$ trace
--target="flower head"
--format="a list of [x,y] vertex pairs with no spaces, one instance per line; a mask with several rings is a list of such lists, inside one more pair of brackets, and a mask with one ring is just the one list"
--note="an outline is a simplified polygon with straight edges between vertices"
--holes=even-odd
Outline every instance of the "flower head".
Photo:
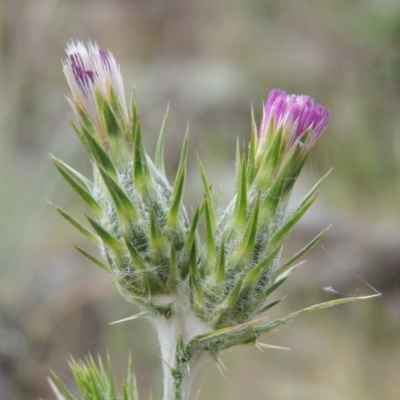
[[274,89],[271,92],[265,105],[261,127],[258,138],[262,139],[270,135],[271,130],[282,129],[286,131],[286,136],[289,142],[289,146],[302,136],[306,131],[310,131],[307,142],[311,144],[318,138],[324,129],[330,112],[320,104],[315,104],[311,97],[304,95],[288,95],[284,90]]
[[100,91],[101,94],[106,101],[111,101],[111,91],[113,91],[121,107],[123,113],[127,116],[127,111],[122,77],[119,66],[110,52],[106,52],[98,47],[96,43],[89,42],[86,48],[82,42],[78,41],[69,43],[66,48],[68,58],[63,61],[63,71],[66,77],[70,91],[70,102],[76,111],[76,103],[86,111],[94,124],[98,127],[100,126],[98,114],[96,107],[96,91]]

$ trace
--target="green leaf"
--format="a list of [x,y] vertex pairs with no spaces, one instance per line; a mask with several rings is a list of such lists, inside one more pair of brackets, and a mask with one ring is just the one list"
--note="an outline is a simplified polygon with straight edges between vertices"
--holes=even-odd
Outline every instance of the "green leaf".
[[222,303],[218,308],[218,312],[217,313],[210,322],[209,324],[212,326],[217,326],[223,317],[225,313],[229,312],[229,310],[233,309],[238,301],[241,290],[242,285],[242,281],[243,280],[239,279],[231,290],[226,297]]
[[142,194],[146,193],[150,200],[154,199],[155,194],[154,192],[155,190],[153,186],[150,174],[145,151],[143,146],[141,130],[141,126],[139,117],[138,116],[136,127],[134,146],[134,183],[137,190]]
[[136,248],[126,236],[124,237],[126,246],[131,257],[135,268],[142,271],[146,270],[146,262],[144,258],[141,255]]
[[134,146],[136,129],[137,129],[138,117],[137,107],[136,103],[134,90],[132,91],[131,102],[131,128],[131,141],[132,147]]
[[170,257],[170,263],[168,285],[169,289],[172,290],[178,285],[179,281],[179,273],[178,268],[177,257],[176,252],[174,246],[171,246]]
[[123,133],[121,128],[114,112],[110,105],[104,97],[98,88],[96,91],[96,100],[99,111],[103,118],[102,118],[105,130],[107,137],[113,141],[117,140],[117,141],[123,138]]
[[328,231],[329,227],[328,228],[321,232],[302,249],[298,252],[292,257],[281,265],[274,273],[272,277],[274,279],[285,272],[286,270],[290,268],[291,265],[295,262],[310,249],[322,238],[327,231]]
[[254,248],[256,238],[257,234],[257,230],[259,217],[260,195],[258,195],[255,202],[242,239],[238,247],[231,257],[229,264],[237,264],[237,267],[241,267],[249,264]]
[[365,300],[375,298],[382,295],[378,293],[373,295],[346,298],[338,299],[330,301],[317,304],[291,313],[287,316],[283,318],[275,320],[267,324],[264,324],[256,327],[254,330],[257,336],[275,329],[279,326],[287,323],[300,316],[305,315],[313,311],[317,311],[335,306],[349,303],[357,301]]
[[215,215],[211,193],[209,184],[206,177],[204,169],[201,163],[199,161],[199,168],[205,193],[204,198],[205,225],[205,234],[206,242],[207,256],[206,260],[208,264],[214,260],[216,248],[215,247],[215,228],[216,224],[215,219]]
[[96,215],[100,215],[102,213],[102,209],[98,202],[94,199],[90,192],[87,189],[87,185],[81,174],[80,174],[64,163],[56,158],[52,157],[55,165],[59,172],[70,185],[81,197],[88,205]]
[[100,237],[104,242],[114,253],[116,256],[121,257],[125,252],[125,248],[121,242],[94,220],[88,216],[86,216],[86,217],[93,228]]
[[165,176],[164,152],[166,131],[168,123],[169,113],[169,104],[168,106],[164,117],[159,136],[157,143],[155,155],[155,165],[161,173]]
[[190,267],[190,284],[193,289],[191,293],[192,293],[192,298],[194,310],[198,312],[201,316],[204,313],[205,299],[203,291],[201,289],[200,283],[200,279],[198,267],[197,254],[197,249],[196,242],[194,242],[192,247]]
[[107,356],[108,378],[109,382],[109,391],[108,395],[107,400],[117,400],[117,395],[115,387],[114,376],[110,358],[108,354]]
[[264,218],[271,218],[270,216],[274,214],[278,205],[280,201],[285,200],[283,196],[285,194],[285,190],[288,184],[287,181],[293,181],[294,177],[290,174],[293,168],[293,159],[297,157],[300,152],[300,148],[296,146],[286,158],[281,166],[278,171],[272,184],[269,189],[262,205],[262,209],[267,211],[269,214]]
[[114,85],[112,85],[110,80],[108,87],[109,99],[109,103],[118,121],[118,123],[120,127],[124,127],[126,124],[126,113],[124,107],[123,107],[115,90]]
[[153,208],[150,208],[150,226],[149,233],[150,255],[151,261],[153,265],[165,265],[166,262],[168,262],[168,253],[167,244],[159,224],[158,219]]
[[223,237],[222,236],[221,243],[219,250],[218,258],[217,258],[214,270],[215,272],[215,282],[218,287],[222,290],[224,282],[225,282],[225,241]]
[[211,208],[210,204],[205,196],[204,202],[205,218],[205,232],[206,240],[207,258],[207,262],[211,262],[214,260],[216,251],[215,240],[215,234],[214,225],[215,217]]
[[[57,376],[53,374],[56,383],[49,381],[51,387],[58,400],[117,400],[118,396],[114,381],[114,374],[112,370],[111,363],[108,356],[107,371],[105,369],[99,357],[97,365],[91,356],[84,361],[76,362],[73,360],[69,363],[78,391],[76,397],[69,392],[66,387]],[[129,358],[128,371],[128,375],[125,382],[122,383],[123,400],[138,400],[138,396],[135,378],[134,378],[130,359]]]
[[259,163],[260,164],[258,168],[255,176],[254,181],[259,188],[269,187],[272,179],[277,170],[281,154],[282,138],[283,134],[282,127],[274,132],[274,135],[271,141],[265,139],[260,141],[259,145],[261,147],[258,152],[262,158]]
[[97,244],[99,243],[99,238],[90,231],[83,225],[69,214],[65,211],[59,207],[48,201],[49,204],[54,207],[56,211],[75,227],[75,228],[92,241]]
[[107,187],[112,198],[122,225],[125,229],[125,233],[128,233],[132,223],[137,221],[139,217],[139,213],[125,192],[115,180],[99,165],[99,171]]
[[199,168],[203,185],[203,187],[205,192],[205,196],[206,202],[210,211],[210,227],[212,231],[215,231],[215,214],[213,206],[212,197],[210,189],[210,185],[207,180],[204,169],[201,163],[199,161]]
[[116,179],[117,175],[114,165],[107,153],[101,145],[83,128],[83,134],[87,144],[90,149],[91,154],[97,162],[99,164],[107,171],[109,175]]
[[232,218],[232,224],[234,229],[242,229],[246,225],[247,211],[247,182],[246,161],[244,155],[243,155],[241,163],[240,173],[240,177],[238,177],[238,190],[236,200],[235,207]]
[[186,135],[183,146],[178,170],[176,178],[173,189],[172,200],[170,208],[168,212],[167,219],[167,225],[171,228],[176,228],[178,224],[179,218],[179,212],[182,204],[182,200],[185,182],[186,172],[186,166],[188,143],[188,135]]
[[283,300],[281,299],[279,299],[277,300],[267,304],[260,309],[259,309],[257,313],[260,314],[261,314],[278,304]]
[[266,297],[264,293],[260,295],[254,300],[243,310],[235,317],[236,321],[242,321],[242,320],[250,315],[259,315],[263,313],[269,309],[273,307],[282,301],[285,297],[282,299],[277,300],[267,304],[268,305],[264,305],[265,303]]
[[86,131],[92,136],[96,138],[98,134],[96,129],[87,112],[82,106],[79,102],[75,102],[75,108],[77,109],[81,124],[82,128],[86,129]]
[[76,245],[74,247],[83,255],[91,261],[109,273],[111,273],[112,272],[111,267],[103,262],[80,247]]
[[197,231],[198,224],[203,208],[202,206],[198,206],[194,214],[190,229],[188,234],[182,251],[183,255],[182,259],[181,278],[184,279],[187,275],[189,268],[190,258],[192,250],[193,243],[195,243]]
[[278,276],[271,285],[267,287],[263,294],[265,300],[272,292],[273,292],[284,283],[289,276],[300,264],[293,266],[285,272],[285,273]]
[[236,176],[235,185],[235,191],[237,194],[240,190],[240,186],[241,170],[242,166],[241,164],[242,160],[240,148],[239,137],[237,137],[236,146],[235,168],[235,178]]
[[75,123],[71,118],[68,118],[70,124],[77,135],[79,139],[83,145],[86,151],[92,160],[92,158],[91,151],[82,132],[82,131]]
[[252,182],[255,174],[255,163],[257,144],[257,138],[258,132],[256,122],[255,123],[254,110],[252,106],[251,111],[251,126],[252,126],[250,143],[249,144],[248,156],[247,167],[247,181],[250,186]]
[[268,253],[266,257],[260,262],[247,274],[243,280],[243,288],[255,288],[258,282],[265,272],[270,266],[273,261],[280,251],[281,247],[280,245]]
[[273,248],[277,245],[283,241],[293,227],[299,220],[314,202],[319,194],[315,193],[304,202],[302,202],[300,206],[288,217],[283,225],[276,231],[271,239],[268,244],[268,248]]
[[49,377],[48,380],[50,385],[55,394],[56,394],[57,400],[75,400],[75,399],[72,394],[67,388],[58,376],[53,372],[52,371],[53,378],[56,382],[56,383],[61,390],[62,394],[60,392],[57,387],[51,379]]

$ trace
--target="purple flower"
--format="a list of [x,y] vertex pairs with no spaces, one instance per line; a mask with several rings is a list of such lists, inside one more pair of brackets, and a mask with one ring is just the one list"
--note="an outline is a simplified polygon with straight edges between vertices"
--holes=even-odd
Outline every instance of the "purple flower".
[[285,132],[290,147],[291,145],[308,130],[310,131],[307,141],[308,144],[315,142],[324,129],[329,115],[329,111],[319,104],[315,104],[311,97],[303,95],[288,95],[285,91],[277,89],[273,89],[270,94],[264,108],[263,117],[259,133],[259,139],[263,139],[270,135],[273,135],[273,131],[282,128]]
[[66,51],[68,58],[63,61],[63,71],[66,77],[70,91],[70,96],[69,101],[76,112],[76,102],[85,109],[94,124],[100,129],[100,124],[96,104],[96,90],[100,90],[101,94],[106,100],[110,100],[110,85],[112,86],[121,105],[122,109],[126,116],[128,115],[125,101],[125,97],[122,78],[119,67],[111,53],[107,53],[96,45],[89,42],[86,47],[82,42],[72,42],[67,45]]

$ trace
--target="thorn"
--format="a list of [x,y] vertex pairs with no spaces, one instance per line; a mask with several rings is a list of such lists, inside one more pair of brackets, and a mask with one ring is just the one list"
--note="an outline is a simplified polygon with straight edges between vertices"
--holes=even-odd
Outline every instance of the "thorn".
[[225,378],[225,375],[219,362],[217,362],[217,367],[222,376]]
[[145,317],[150,315],[151,314],[147,312],[143,312],[138,314],[137,314],[130,317],[125,318],[114,322],[109,323],[108,325],[113,325],[119,323],[128,321],[140,318]]
[[170,372],[172,375],[176,373],[176,370],[166,361],[162,358],[161,358],[163,363],[167,366],[170,371]]
[[226,367],[221,358],[218,357],[217,363],[221,365],[222,368],[226,371],[228,371]]
[[262,348],[269,349],[286,350],[290,350],[290,348],[286,347],[284,347],[273,345],[257,342],[256,345],[256,347],[260,349],[262,352]]

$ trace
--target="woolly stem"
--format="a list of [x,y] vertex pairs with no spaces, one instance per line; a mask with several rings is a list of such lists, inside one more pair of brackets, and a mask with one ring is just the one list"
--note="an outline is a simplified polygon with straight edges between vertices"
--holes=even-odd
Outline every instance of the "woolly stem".
[[191,359],[182,358],[178,352],[182,352],[185,346],[190,340],[196,336],[210,331],[210,328],[196,317],[190,309],[183,304],[177,296],[157,296],[157,304],[164,305],[170,303],[174,304],[173,313],[168,317],[161,316],[153,317],[151,320],[157,332],[160,345],[161,356],[163,365],[163,374],[164,390],[163,400],[188,400],[192,383],[198,366],[200,363],[200,355],[196,355]]

